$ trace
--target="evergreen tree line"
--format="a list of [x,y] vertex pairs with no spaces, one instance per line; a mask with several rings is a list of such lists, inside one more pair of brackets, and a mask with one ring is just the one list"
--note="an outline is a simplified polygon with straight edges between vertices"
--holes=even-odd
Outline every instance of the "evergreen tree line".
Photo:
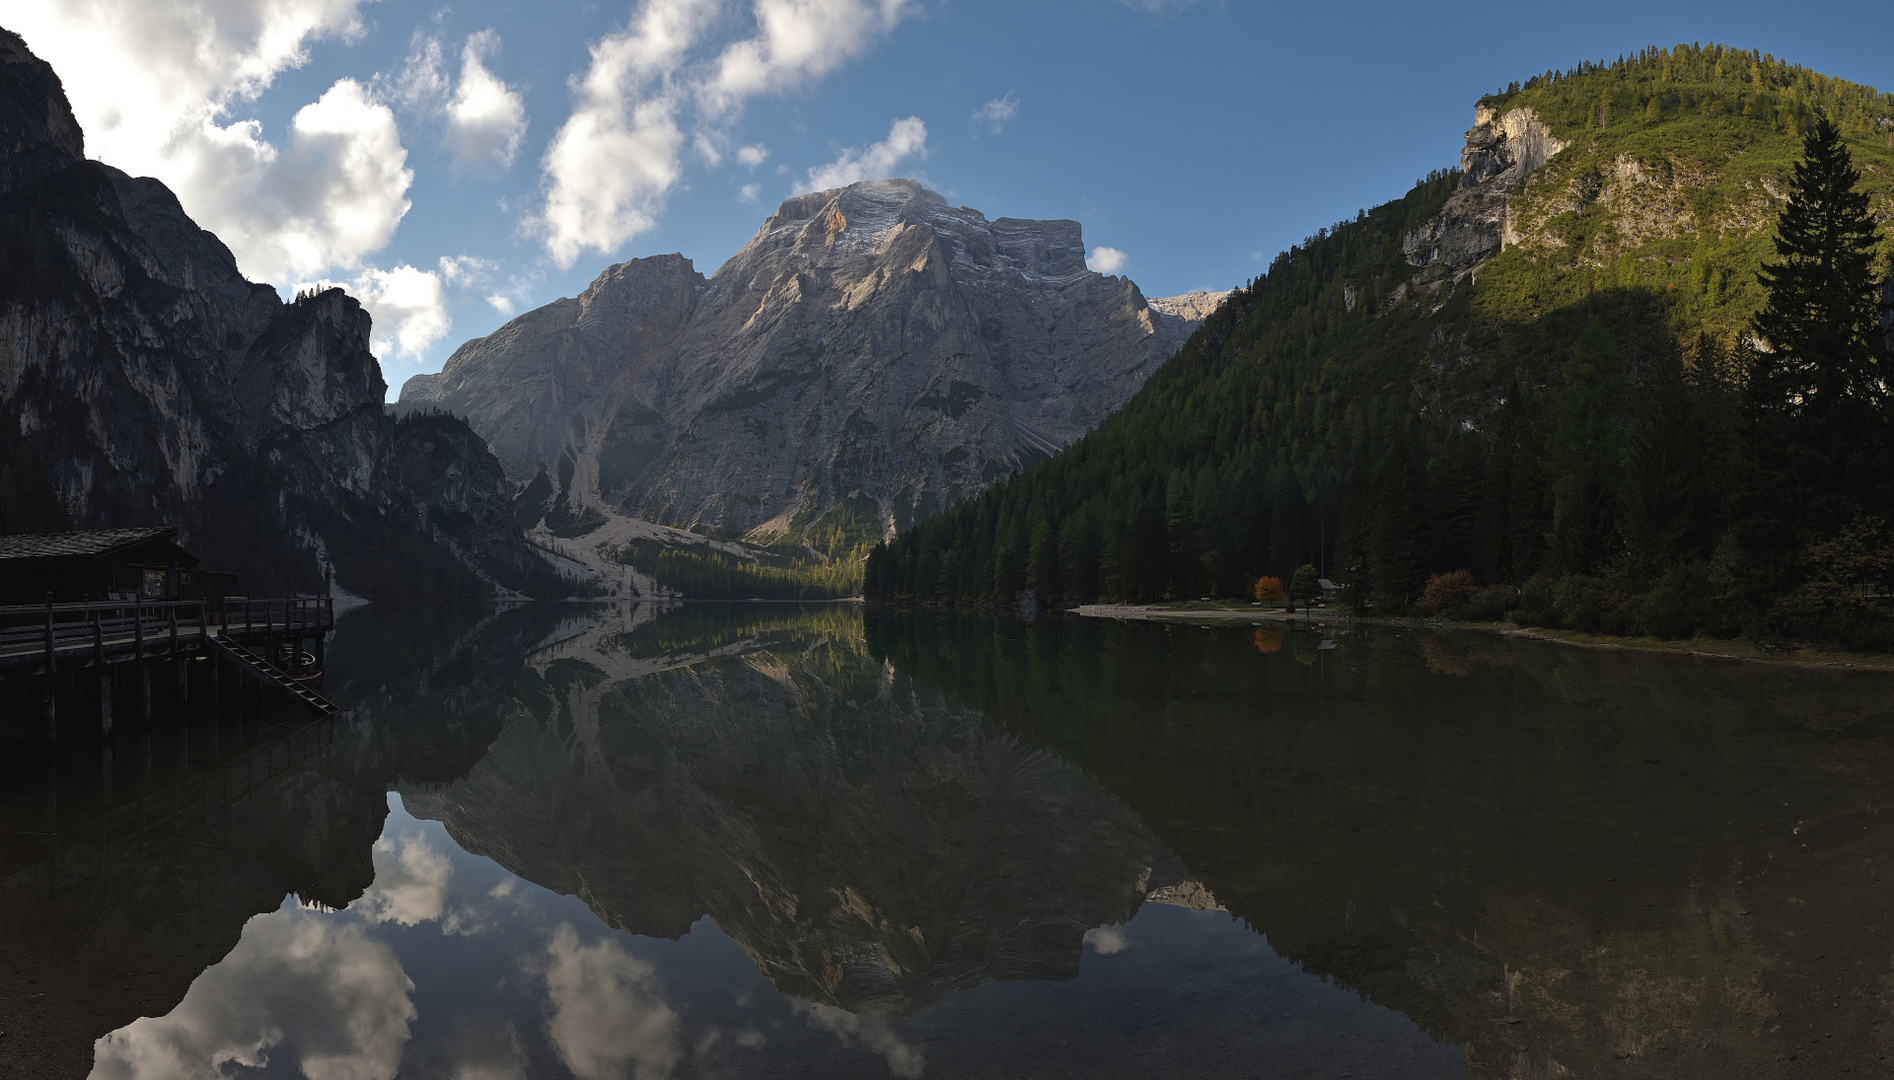
[[[1249,595],[1259,574],[1287,579],[1306,562],[1344,584],[1351,603],[1381,614],[1424,612],[1666,636],[1702,634],[1833,640],[1864,648],[1893,648],[1886,594],[1894,591],[1894,441],[1886,383],[1890,349],[1876,227],[1838,126],[1820,118],[1807,136],[1762,282],[1768,300],[1742,339],[1683,332],[1675,290],[1634,286],[1600,289],[1520,326],[1479,328],[1470,286],[1444,281],[1424,290],[1401,258],[1400,237],[1435,212],[1459,178],[1451,173],[1293,248],[1231,298],[1123,410],[1061,454],[910,530],[872,553],[865,574],[871,600],[1007,602],[1029,589],[1068,602]],[[1489,351],[1478,388],[1455,395],[1414,376],[1458,336]]]
[[1812,130],[1820,116],[1828,118],[1849,136],[1886,133],[1885,119],[1894,116],[1894,95],[1782,61],[1769,54],[1714,44],[1692,43],[1667,48],[1649,47],[1611,62],[1585,62],[1563,72],[1548,71],[1489,96],[1482,103],[1504,110],[1521,94],[1549,123],[1607,127],[1616,119],[1657,118],[1693,111],[1766,115],[1777,128],[1803,135]]
[[755,561],[704,545],[674,546],[655,540],[632,540],[613,553],[614,560],[651,576],[658,584],[691,600],[823,600],[855,596],[859,591],[858,562],[827,561],[760,551]]

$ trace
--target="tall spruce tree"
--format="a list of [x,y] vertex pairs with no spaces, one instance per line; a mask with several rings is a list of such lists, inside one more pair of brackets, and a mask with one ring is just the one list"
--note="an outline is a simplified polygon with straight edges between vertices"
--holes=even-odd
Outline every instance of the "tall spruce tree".
[[1680,355],[1674,347],[1664,347],[1643,366],[1632,412],[1633,426],[1625,451],[1625,478],[1619,501],[1619,530],[1632,566],[1649,574],[1677,561],[1702,557],[1708,542],[1711,502],[1716,487],[1705,467],[1708,420],[1696,399]]
[[1617,548],[1618,486],[1622,469],[1621,428],[1622,369],[1611,333],[1594,317],[1579,336],[1564,367],[1566,384],[1559,403],[1559,420],[1549,444],[1554,492],[1552,546],[1555,563],[1563,573],[1580,574],[1594,572]]
[[1881,285],[1874,270],[1880,239],[1866,192],[1856,190],[1861,178],[1835,124],[1823,116],[1804,141],[1804,159],[1796,166],[1774,243],[1778,259],[1760,271],[1769,299],[1752,324],[1761,341],[1749,369],[1746,391],[1748,452],[1753,481],[1745,510],[1748,547],[1763,558],[1786,559],[1812,539],[1833,535],[1861,512],[1885,512],[1888,489],[1887,345],[1882,327]]

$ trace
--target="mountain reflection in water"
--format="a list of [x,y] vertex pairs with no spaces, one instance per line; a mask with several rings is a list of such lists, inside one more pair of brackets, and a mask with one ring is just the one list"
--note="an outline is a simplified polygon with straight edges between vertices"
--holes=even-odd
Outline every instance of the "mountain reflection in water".
[[[1670,1076],[1881,1075],[1894,981],[1886,920],[1891,679],[1572,648],[1491,636],[1009,620],[775,605],[645,608],[530,606],[447,613],[371,608],[346,617],[331,647],[327,692],[345,711],[331,724],[205,721],[119,736],[116,785],[103,793],[75,757],[8,772],[0,854],[0,1075],[187,1076],[1021,1076]],[[114,822],[242,771],[242,798],[113,846]]]

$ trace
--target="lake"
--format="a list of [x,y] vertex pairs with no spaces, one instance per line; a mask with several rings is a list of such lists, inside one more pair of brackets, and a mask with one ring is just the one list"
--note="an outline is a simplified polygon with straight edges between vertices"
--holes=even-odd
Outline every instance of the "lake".
[[1888,1075],[1894,1021],[1894,676],[1570,647],[1491,634],[1370,627],[1192,625],[875,612],[849,606],[697,605],[356,610],[331,639],[324,690],[343,714],[318,721],[252,691],[185,703],[158,677],[148,722],[121,687],[110,741],[63,714],[57,745],[15,693],[0,755],[0,1077],[625,1077],[1738,1077]]

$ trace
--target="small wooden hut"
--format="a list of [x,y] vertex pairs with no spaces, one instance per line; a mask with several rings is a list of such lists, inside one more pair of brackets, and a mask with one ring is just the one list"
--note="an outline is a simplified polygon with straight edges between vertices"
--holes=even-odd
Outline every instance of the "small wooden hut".
[[178,545],[176,526],[0,536],[0,604],[40,603],[51,597],[60,602],[148,599],[194,599],[223,593],[231,577],[198,570],[200,559]]

